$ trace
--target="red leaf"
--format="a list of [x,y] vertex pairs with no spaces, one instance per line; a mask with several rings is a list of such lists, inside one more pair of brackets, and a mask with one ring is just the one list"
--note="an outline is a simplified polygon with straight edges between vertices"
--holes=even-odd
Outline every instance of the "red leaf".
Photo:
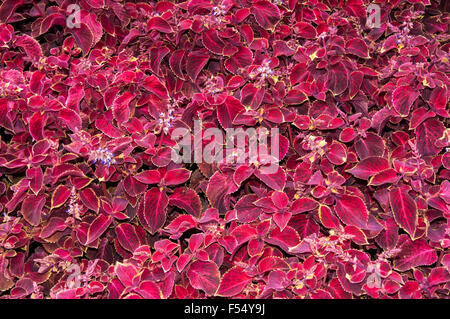
[[281,291],[288,287],[290,283],[285,272],[277,270],[273,270],[275,271],[270,272],[268,276],[267,283],[267,288],[270,289]]
[[[360,89],[361,85],[363,81],[364,76],[363,72],[359,71],[355,71],[350,74],[350,86],[349,93],[351,98],[353,98],[356,96]],[[340,139],[344,142],[346,142],[342,140],[343,139]],[[348,128],[346,129],[350,129],[352,128]]]
[[81,296],[77,295],[78,291],[78,288],[72,288],[70,289],[64,289],[57,292],[55,296],[55,299],[80,299],[80,297]]
[[105,0],[87,0],[87,1],[92,8],[94,8],[98,9],[103,8],[105,4]]
[[399,179],[400,178],[397,174],[397,172],[393,169],[389,168],[389,169],[384,170],[376,174],[369,179],[369,181],[368,185],[378,186],[384,184],[391,184],[396,183]]
[[332,91],[334,95],[339,95],[341,94],[347,89],[348,85],[348,74],[346,69],[344,65],[340,62],[335,65],[329,67],[328,73],[327,84],[328,88]]
[[317,208],[318,207],[318,203],[314,200],[309,198],[300,198],[296,200],[292,203],[291,212],[294,214],[296,214],[311,211]]
[[168,95],[167,90],[166,88],[156,76],[152,75],[145,78],[143,86],[145,89],[154,94],[161,99],[168,99]]
[[185,182],[189,179],[191,175],[191,171],[188,170],[184,168],[180,168],[178,169],[174,169],[167,172],[166,173],[163,179],[162,183],[167,186],[172,186],[181,184]]
[[69,89],[68,96],[66,102],[66,108],[73,110],[79,110],[79,106],[81,101],[85,95],[85,90],[84,90],[82,85],[81,84],[77,84],[75,85]]
[[359,0],[348,0],[345,5],[344,8],[350,16],[353,16],[361,18],[365,17],[367,13],[364,5],[363,1]]
[[236,53],[231,57],[225,61],[225,67],[231,72],[235,74],[239,73],[239,70],[243,70],[247,67],[252,64],[253,60],[253,54],[251,50],[245,47],[240,47]]
[[253,109],[257,109],[261,104],[264,97],[265,92],[264,88],[258,88],[256,87],[252,84],[246,84],[241,91],[241,101],[243,105],[249,106]]
[[170,238],[173,239],[177,239],[181,237],[185,231],[186,231],[195,227],[196,227],[197,223],[195,219],[190,215],[180,215],[171,222],[166,228],[169,232],[171,234]]
[[341,226],[339,220],[334,214],[328,206],[322,205],[321,205],[318,210],[321,223],[327,228],[335,229],[339,229]]
[[265,110],[264,114],[264,118],[273,123],[280,124],[284,122],[284,117],[282,111],[278,108],[269,108]]
[[135,95],[130,92],[124,92],[123,94],[115,99],[112,108],[114,117],[119,125],[129,120],[130,112],[130,105],[129,107],[130,101],[134,99]]
[[275,5],[268,1],[262,0],[263,1],[258,1],[252,4],[251,8],[251,12],[254,16],[257,22],[262,28],[267,29],[273,29],[274,25],[280,21],[281,16],[279,8]]
[[384,228],[376,238],[376,241],[383,249],[388,250],[395,248],[397,244],[399,236],[398,233],[398,229],[399,229],[394,219],[393,218],[389,218],[383,222],[383,224]]
[[427,279],[429,286],[434,286],[439,284],[444,283],[450,282],[450,274],[448,270],[443,267],[438,267],[440,268],[433,268],[430,273]]
[[122,131],[113,126],[110,121],[103,117],[101,117],[96,120],[95,124],[96,128],[103,132],[106,135],[111,138],[117,138],[123,136],[123,135]]
[[306,70],[307,72],[307,67],[305,63],[298,63],[300,64],[296,64],[292,69],[290,75],[290,81],[292,86],[296,84],[301,82],[306,76],[307,75]]
[[122,247],[126,249],[131,252],[134,252],[141,244],[140,240],[136,232],[136,226],[126,223],[122,224],[121,224],[115,228],[116,237]]
[[42,83],[45,78],[45,74],[44,74],[39,71],[34,71],[30,79],[30,91],[31,91],[36,94],[40,94],[42,89],[43,83]]
[[161,176],[160,172],[157,170],[149,170],[142,172],[134,176],[135,179],[140,182],[146,184],[158,184],[161,180],[162,177]]
[[122,283],[125,287],[132,287],[136,285],[137,283],[138,270],[137,269],[134,265],[130,264],[121,263],[117,263],[114,268],[114,270],[117,275],[117,276]]
[[432,118],[425,121],[417,127],[415,131],[417,148],[422,156],[431,156],[435,155],[441,151],[442,147],[436,146],[435,142],[443,136],[445,129],[444,125],[436,118]]
[[422,107],[413,111],[411,117],[409,126],[409,130],[414,129],[426,120],[435,116],[436,114],[433,112],[424,107]]
[[400,271],[406,271],[414,267],[426,265],[431,265],[437,261],[437,256],[436,252],[433,247],[428,245],[425,239],[420,239],[413,241],[406,235],[402,235],[399,241],[399,246],[400,252],[395,256],[394,263],[394,268]]
[[193,256],[189,254],[182,254],[178,259],[176,264],[177,268],[178,271],[181,272],[183,271],[187,264],[191,261]]
[[40,45],[35,39],[27,35],[23,35],[19,37],[18,37],[15,43],[15,44],[23,49],[28,57],[34,62],[39,62],[39,61],[43,55],[41,46]]
[[169,65],[174,74],[181,79],[184,79],[184,77],[182,69],[182,62],[185,55],[185,51],[183,50],[179,50],[174,52],[171,56],[169,60]]
[[91,224],[88,229],[87,234],[85,245],[88,245],[93,242],[101,236],[111,224],[113,218],[112,217],[108,215],[100,214]]
[[32,195],[28,195],[22,202],[21,212],[25,220],[32,225],[35,226],[39,225],[41,217],[42,210],[44,206],[46,199],[44,195],[37,195],[39,196]]
[[27,169],[26,174],[27,178],[31,179],[30,180],[30,188],[36,196],[38,194],[41,189],[43,185],[43,173],[41,167],[33,167],[35,168],[31,168]]
[[395,188],[389,192],[389,200],[393,213],[396,223],[401,227],[413,237],[417,226],[418,220],[418,213],[416,203],[413,198],[409,195],[407,191],[400,188]]
[[251,239],[256,237],[255,236],[257,235],[257,231],[255,227],[247,224],[243,224],[238,226],[231,232],[231,235],[237,240],[238,244],[239,245],[240,245],[247,242]]
[[368,178],[389,168],[389,163],[387,159],[380,157],[368,157],[359,162],[356,166],[346,171],[358,178],[367,180]]
[[221,125],[224,129],[233,127],[233,121],[237,114],[245,110],[243,106],[239,100],[232,96],[228,96],[223,104],[222,104],[217,107],[217,116],[219,121]]
[[294,29],[295,35],[296,33],[299,37],[307,39],[314,39],[317,37],[317,33],[315,28],[309,23],[305,22],[300,22],[296,24],[295,23]]
[[220,281],[220,285],[216,294],[216,295],[224,297],[231,297],[236,295],[242,292],[242,291],[247,285],[251,281],[251,277],[246,274],[241,268],[234,267],[225,273]]
[[59,185],[53,192],[51,199],[51,209],[53,209],[59,207],[65,203],[68,198],[69,198],[71,193],[70,189],[63,185]]
[[212,207],[217,208],[219,212],[223,213],[227,211],[226,205],[224,201],[225,196],[234,192],[238,189],[238,188],[231,178],[227,177],[228,176],[221,174],[219,171],[214,173],[214,174],[210,179],[206,190],[206,194],[210,203]]
[[344,230],[345,230],[345,234],[347,234],[353,236],[351,239],[352,241],[358,245],[367,245],[368,243],[367,238],[364,232],[358,228],[354,226],[346,226]]
[[166,167],[171,161],[172,163],[172,149],[168,147],[161,147],[152,158],[152,162],[155,166],[162,167]]
[[147,280],[140,283],[139,287],[136,291],[142,296],[147,299],[162,299],[162,293],[160,289],[156,283]]
[[278,207],[276,206],[271,198],[272,197],[265,197],[251,203],[249,206],[253,206],[252,205],[263,208],[263,210],[270,213],[278,211]]
[[133,197],[137,197],[136,196],[144,193],[147,188],[147,185],[139,181],[134,177],[130,175],[127,175],[123,181],[123,185],[125,192],[129,195]]
[[295,50],[288,46],[286,42],[281,40],[275,40],[272,45],[274,53],[274,57],[275,55],[276,57],[284,55],[289,56],[293,55],[295,52]]
[[447,105],[447,99],[448,101],[447,92],[447,88],[445,87],[437,87],[432,90],[432,91],[429,102],[432,109],[435,110],[444,109]]
[[311,217],[306,214],[297,214],[291,218],[288,224],[288,226],[292,227],[296,230],[300,237],[301,238],[305,238],[313,234],[317,234],[319,231],[319,226],[312,217]]
[[184,209],[188,213],[195,217],[199,217],[201,213],[201,202],[199,197],[195,191],[189,188],[178,187],[180,188],[176,188],[169,198],[169,205],[178,207]]
[[197,260],[190,265],[186,273],[193,288],[203,290],[207,295],[211,296],[215,294],[219,285],[220,281],[220,274],[218,266],[214,262],[210,261],[201,261]]
[[397,38],[395,34],[388,37],[388,38],[384,40],[383,45],[381,49],[380,53],[384,53],[391,50],[395,48],[397,48]]
[[81,129],[82,123],[82,121],[80,117],[76,112],[72,110],[67,108],[63,108],[63,109],[59,111],[59,113],[58,118],[63,120],[70,130],[74,131],[74,132],[79,129]]
[[288,92],[284,100],[285,103],[289,105],[293,105],[300,104],[304,102],[309,99],[308,98],[307,95],[303,92],[302,91],[293,89]]
[[392,103],[394,108],[401,116],[405,116],[409,115],[410,109],[412,105],[419,96],[419,91],[413,89],[409,86],[400,86],[393,91],[392,96]]
[[157,188],[152,188],[145,193],[144,200],[143,215],[141,220],[149,231],[153,234],[163,226],[166,220],[166,214],[168,202],[168,198],[165,192]]
[[366,229],[369,216],[365,203],[358,197],[351,195],[342,195],[337,201],[335,208],[335,210],[340,219],[347,225],[351,225],[356,227]]
[[95,41],[95,37],[93,32],[90,28],[89,26],[84,23],[81,23],[79,27],[67,30],[69,31],[67,32],[73,33],[72,34],[76,41],[78,45],[82,50],[84,55],[88,55],[87,54],[93,46]]
[[333,142],[329,147],[326,156],[331,163],[335,165],[340,165],[344,164],[347,160],[347,152],[346,147],[342,144],[338,142]]
[[252,166],[242,165],[236,169],[236,170],[233,175],[233,179],[236,184],[236,185],[240,187],[242,183],[243,182],[249,178],[251,176],[252,176],[255,170]]
[[187,59],[188,62],[186,66],[186,70],[188,75],[192,81],[196,80],[198,75],[203,68],[207,63],[209,60],[210,56],[202,51],[195,51],[189,53]]
[[373,133],[367,133],[366,138],[357,140],[355,144],[355,149],[358,155],[361,160],[371,156],[383,156],[385,147],[384,144],[383,139],[377,135]]
[[93,45],[97,44],[99,42],[103,35],[103,29],[101,25],[97,20],[97,15],[94,13],[90,13],[83,16],[82,14],[82,21],[87,25],[93,36]]
[[351,39],[346,42],[346,51],[349,53],[353,54],[362,58],[367,58],[369,57],[368,52],[368,48],[366,44],[363,40],[359,39]]
[[281,209],[286,207],[288,205],[289,201],[289,199],[287,195],[283,192],[280,192],[277,191],[273,192],[270,198],[275,206]]
[[290,248],[294,247],[300,243],[300,238],[296,230],[289,226],[286,226],[282,232],[278,227],[277,227],[272,230],[268,238],[266,238],[266,241],[272,244],[280,246],[280,247],[286,251]]
[[254,194],[245,195],[240,198],[234,207],[236,211],[237,219],[243,223],[247,222],[251,222],[255,220],[260,216],[261,210],[259,207],[255,206],[254,202],[258,199],[258,196]]
[[[274,190],[281,191],[284,189],[286,181],[286,174],[284,170],[280,167],[278,165],[277,168],[276,172],[272,173],[265,173],[266,171],[263,167],[259,169],[255,170],[255,176],[263,182],[268,186]],[[272,164],[272,166],[274,165],[276,164]]]
[[290,268],[288,263],[283,259],[279,257],[269,256],[265,257],[264,257],[259,261],[258,265],[258,269],[261,273],[265,273],[265,272],[277,269],[280,270],[287,270]]
[[44,112],[36,112],[29,120],[29,131],[34,140],[38,141],[44,138],[44,128],[47,118]]
[[167,47],[163,46],[164,47],[153,47],[150,51],[150,67],[151,71],[155,74],[159,74],[160,72],[160,66],[165,56],[170,53],[170,51]]
[[95,193],[91,188],[86,188],[82,190],[81,190],[79,194],[81,200],[86,207],[96,212],[100,211],[99,210],[100,204],[100,200]]
[[285,227],[286,227],[289,222],[291,218],[292,214],[291,212],[276,212],[272,217],[275,223],[280,229],[282,232]]
[[67,227],[66,222],[65,224],[65,219],[57,217],[52,217],[47,224],[43,227],[41,232],[39,236],[44,239],[49,237],[58,231],[62,231],[66,229]]
[[171,27],[167,21],[160,17],[153,17],[148,21],[147,26],[149,30],[156,30],[160,32],[166,33],[170,33],[174,31],[172,29]]
[[223,41],[219,38],[217,31],[214,29],[210,29],[203,32],[202,37],[202,42],[206,49],[207,49],[213,53],[221,55],[222,53],[223,55],[223,49],[225,45]]
[[5,0],[7,1],[3,1],[0,7],[0,21],[4,23],[6,23],[10,17],[15,11],[17,7],[21,6],[24,2],[23,0]]

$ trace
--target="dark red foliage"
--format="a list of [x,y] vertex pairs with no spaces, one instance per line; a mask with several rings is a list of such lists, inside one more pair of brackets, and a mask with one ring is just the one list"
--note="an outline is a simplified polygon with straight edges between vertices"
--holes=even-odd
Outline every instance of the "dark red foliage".
[[[2,0],[0,7],[0,222],[0,298],[448,298],[450,289],[450,216],[449,41],[449,1],[427,0],[222,0],[153,1],[79,0],[74,10],[71,0]],[[171,155],[181,142],[172,136],[177,128],[187,130],[190,141],[212,128],[279,129],[279,162],[270,173],[263,156],[250,163],[220,162],[176,162]],[[369,26],[367,8],[373,1],[380,9],[380,27]],[[204,136],[186,156],[192,156],[213,138]],[[194,128],[201,119],[200,133]]]

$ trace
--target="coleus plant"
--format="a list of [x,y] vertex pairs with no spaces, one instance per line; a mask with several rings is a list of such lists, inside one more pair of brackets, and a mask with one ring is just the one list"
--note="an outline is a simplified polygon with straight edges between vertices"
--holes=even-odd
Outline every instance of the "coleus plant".
[[[0,208],[0,298],[433,298],[448,297],[450,286],[450,174],[449,83],[448,2],[432,0],[277,0],[247,0],[127,1],[105,0],[55,1],[3,0],[0,6]],[[226,160],[214,162],[176,162],[171,155],[180,143],[172,134],[177,128],[186,130],[190,141],[212,129],[277,129],[280,143],[263,145],[267,150],[276,148],[279,156],[274,172],[264,173],[262,162],[230,162],[238,153],[227,154]],[[379,27],[370,26],[368,8],[372,3],[379,9]],[[194,145],[187,158],[215,139],[210,138]],[[194,129],[199,120],[202,124],[198,133]]]

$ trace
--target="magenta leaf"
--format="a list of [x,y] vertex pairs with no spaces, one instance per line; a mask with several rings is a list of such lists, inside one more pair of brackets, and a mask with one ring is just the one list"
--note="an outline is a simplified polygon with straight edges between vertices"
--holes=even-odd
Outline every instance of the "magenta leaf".
[[169,205],[176,206],[183,209],[188,213],[195,217],[199,217],[201,213],[201,201],[199,197],[195,191],[189,188],[180,187],[175,189],[173,193],[169,197]]
[[413,238],[418,222],[418,215],[417,206],[413,198],[409,195],[407,191],[401,188],[395,188],[389,192],[389,200],[392,210],[394,218],[398,225],[406,231]]
[[207,295],[214,295],[218,288],[220,281],[220,274],[219,270],[217,266],[214,262],[210,261],[199,261],[199,260],[192,263],[187,270],[187,276],[189,279],[190,283],[194,288],[203,290]]
[[389,168],[389,162],[385,158],[379,157],[367,157],[361,161],[353,168],[347,171],[356,177],[362,179],[368,179],[372,176],[377,174]]
[[369,57],[368,52],[368,48],[366,44],[363,40],[359,39],[352,39],[346,42],[346,50],[347,52],[355,55],[362,58],[367,58]]
[[340,219],[347,225],[354,226],[360,228],[366,229],[369,215],[365,203],[358,197],[351,195],[344,195],[338,199],[336,203],[335,210]]
[[415,101],[418,98],[419,94],[409,86],[400,86],[393,91],[392,96],[392,101],[394,109],[402,116],[406,116],[410,113],[410,109],[412,105]]
[[88,245],[99,238],[106,230],[110,225],[112,221],[112,217],[111,216],[107,216],[103,214],[100,214],[92,223],[89,227],[87,233],[86,242],[83,244]]
[[424,239],[420,239],[413,241],[407,236],[403,235],[400,240],[398,245],[400,252],[396,256],[394,260],[394,268],[400,271],[405,271],[411,269],[412,267],[416,267],[424,265],[431,265],[437,261],[437,255],[434,249],[428,245]]
[[278,7],[268,1],[262,0],[263,1],[258,1],[252,4],[251,12],[260,26],[265,29],[272,29],[274,25],[278,22],[281,16]]
[[168,202],[168,198],[165,192],[158,188],[152,188],[145,193],[144,199],[143,212],[139,217],[146,228],[150,233],[154,233],[161,228],[164,224],[166,220],[166,213]]
[[226,297],[230,297],[234,296],[238,294],[247,286],[251,279],[241,268],[232,268],[222,276],[218,290],[216,294],[220,296]]
[[21,212],[25,220],[33,226],[37,226],[40,222],[42,212],[46,199],[44,195],[29,195],[23,200],[21,208]]

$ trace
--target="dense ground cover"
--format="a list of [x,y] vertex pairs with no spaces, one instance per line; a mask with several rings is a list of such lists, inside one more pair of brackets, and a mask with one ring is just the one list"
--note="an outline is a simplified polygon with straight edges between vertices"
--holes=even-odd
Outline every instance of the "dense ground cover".
[[[95,0],[63,1],[2,0],[0,12],[0,298],[448,298],[450,281],[450,169],[448,113],[449,61],[448,2],[429,0],[387,1],[345,0],[241,0],[144,1]],[[223,146],[218,135],[201,139],[202,133],[222,131],[233,128],[277,134],[278,142],[258,143],[277,157],[275,164],[269,154],[238,162],[239,149],[225,153],[225,159],[212,161],[193,160],[196,151],[211,145]],[[171,155],[181,144],[174,132],[184,131],[193,148],[182,153],[191,160],[177,161]],[[247,138],[248,149],[256,141]]]

